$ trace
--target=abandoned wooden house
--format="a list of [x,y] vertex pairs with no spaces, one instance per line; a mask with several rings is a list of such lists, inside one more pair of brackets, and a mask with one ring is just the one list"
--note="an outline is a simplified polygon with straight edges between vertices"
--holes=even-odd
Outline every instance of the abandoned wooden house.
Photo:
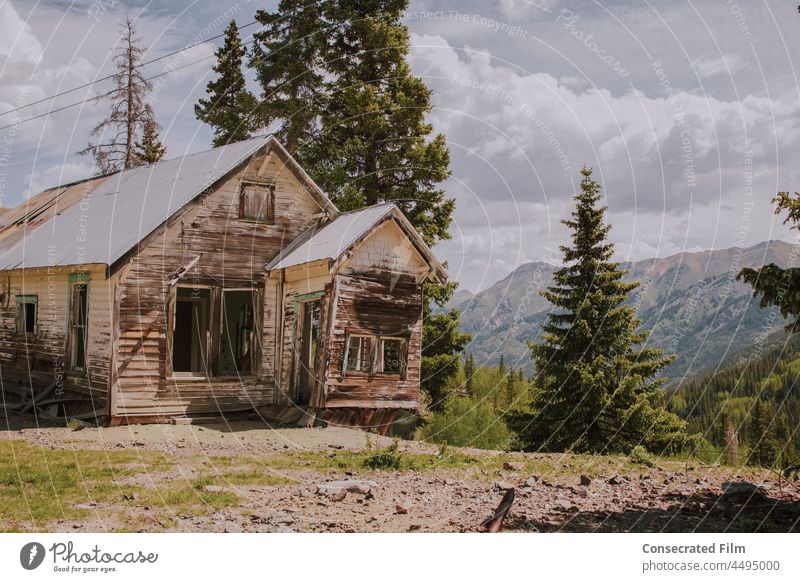
[[255,409],[270,417],[288,418],[297,410],[307,419],[386,430],[400,411],[418,407],[421,364],[422,283],[430,277],[444,282],[447,273],[400,210],[391,203],[342,214],[273,136],[268,136],[49,189],[0,215],[0,379],[5,406],[53,415],[95,419],[112,424],[168,421],[177,418]]

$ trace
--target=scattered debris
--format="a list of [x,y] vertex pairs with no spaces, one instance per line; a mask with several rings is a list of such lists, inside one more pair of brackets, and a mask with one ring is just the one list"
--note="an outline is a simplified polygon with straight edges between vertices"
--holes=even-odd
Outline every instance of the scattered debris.
[[592,482],[591,478],[584,474],[583,473],[580,477],[580,485],[583,486],[590,486]]
[[342,480],[338,481],[333,481],[320,484],[317,488],[317,493],[330,496],[335,495],[342,491],[364,495],[370,494],[373,488],[378,486],[377,482],[369,480]]
[[493,516],[481,523],[481,527],[490,533],[495,533],[501,531],[505,517],[506,517],[515,499],[515,489],[513,487],[508,488]]
[[503,469],[510,471],[521,471],[525,469],[525,464],[520,462],[511,462],[507,461],[503,463]]
[[413,507],[413,503],[409,500],[404,500],[396,504],[395,509],[395,514],[407,514],[412,507]]

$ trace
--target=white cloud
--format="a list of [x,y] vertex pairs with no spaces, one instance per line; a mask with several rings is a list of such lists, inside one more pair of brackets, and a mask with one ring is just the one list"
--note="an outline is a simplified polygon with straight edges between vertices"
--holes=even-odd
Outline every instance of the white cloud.
[[31,31],[31,27],[20,17],[15,8],[8,0],[0,4],[0,57],[5,57],[4,68],[10,63],[20,63],[37,64],[42,57],[42,46],[36,37]]

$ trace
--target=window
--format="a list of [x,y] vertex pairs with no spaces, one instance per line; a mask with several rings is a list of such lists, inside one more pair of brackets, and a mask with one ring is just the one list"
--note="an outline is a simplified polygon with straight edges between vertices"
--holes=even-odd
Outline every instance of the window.
[[35,334],[37,329],[38,296],[32,295],[18,295],[16,298],[16,329],[18,334]]
[[274,218],[274,186],[263,184],[243,184],[241,192],[239,215],[241,219],[262,222],[271,222]]
[[381,338],[381,351],[380,370],[385,373],[394,374],[404,374],[405,362],[405,341],[401,339],[391,338]]
[[256,289],[227,289],[205,286],[183,287],[179,286],[174,289],[174,298],[171,307],[172,326],[168,331],[168,360],[171,364],[171,375],[176,378],[196,379],[223,376],[253,375],[257,370],[258,357],[258,325],[256,318],[259,293]]
[[348,341],[345,360],[346,364],[345,371],[356,371],[369,372],[371,368],[373,338],[369,336],[364,336],[350,335]]
[[69,346],[70,368],[76,370],[84,370],[86,366],[86,355],[88,328],[88,283],[71,284],[70,303],[70,311],[69,315],[70,327]]

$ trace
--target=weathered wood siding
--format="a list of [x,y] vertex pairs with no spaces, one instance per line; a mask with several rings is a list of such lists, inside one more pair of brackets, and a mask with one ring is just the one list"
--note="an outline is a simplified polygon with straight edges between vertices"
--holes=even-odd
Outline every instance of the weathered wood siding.
[[[275,283],[264,281],[264,265],[297,236],[313,225],[320,208],[276,155],[254,158],[245,168],[230,176],[216,189],[194,201],[187,209],[145,240],[127,266],[121,282],[119,316],[120,327],[116,360],[117,373],[114,412],[116,416],[149,417],[240,409],[272,403],[275,398],[274,333],[277,300]],[[238,379],[171,380],[166,378],[168,354],[166,320],[170,277],[202,253],[198,263],[183,276],[180,283],[230,288],[257,286],[263,290],[263,300],[256,313],[257,319],[263,317],[261,332],[261,376]],[[271,224],[258,224],[238,219],[241,181],[249,177],[271,181],[275,187],[275,221]]]
[[[335,286],[335,313],[327,348],[325,408],[417,408],[421,367],[421,345],[422,299],[421,287],[412,276],[376,271],[349,275],[337,275]],[[407,340],[407,361],[405,379],[393,374],[348,371],[342,373],[346,339],[351,333],[402,337]]]
[[[67,392],[86,396],[92,398],[97,415],[105,415],[108,391],[112,336],[113,282],[106,279],[106,267],[95,265],[80,269],[60,267],[7,271],[0,275],[3,299],[0,309],[0,375],[7,392],[19,393],[24,390],[35,393],[59,380],[55,393],[59,396]],[[68,370],[67,344],[68,330],[69,276],[77,272],[88,274],[88,328],[85,372]],[[18,334],[16,328],[16,295],[35,295],[39,300],[35,335]]]

